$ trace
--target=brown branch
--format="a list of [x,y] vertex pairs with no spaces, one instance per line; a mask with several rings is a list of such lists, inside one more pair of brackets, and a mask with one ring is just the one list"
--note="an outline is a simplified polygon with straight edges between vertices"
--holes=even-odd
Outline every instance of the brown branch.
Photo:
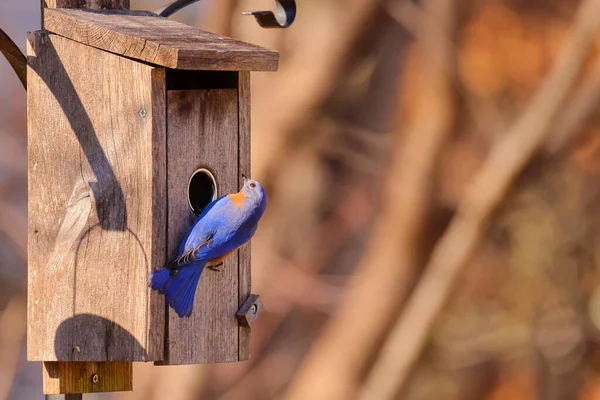
[[419,34],[420,28],[428,17],[424,11],[416,4],[411,0],[400,0],[398,1],[390,0],[388,1],[382,1],[382,8],[393,18],[415,37]]
[[592,114],[597,108],[600,103],[600,59],[598,59],[588,77],[582,82],[569,103],[559,116],[550,133],[548,141],[544,146],[544,150],[550,155],[555,155],[569,146],[574,140],[577,134],[582,131],[583,126]]
[[515,123],[498,145],[494,147],[490,155],[468,188],[458,208],[457,214],[435,248],[421,281],[407,305],[405,311],[394,328],[364,387],[361,398],[382,400],[394,398],[406,382],[428,339],[434,322],[441,311],[458,279],[460,272],[482,237],[490,217],[510,188],[511,184],[542,145],[553,122],[553,116],[557,114],[573,87],[600,25],[600,0],[584,0],[579,9],[573,26],[551,72],[523,114]]
[[27,60],[16,44],[11,39],[1,28],[0,30],[0,51],[5,57],[17,75],[24,88],[27,89]]
[[453,12],[454,0],[429,0],[432,23],[424,26],[418,36],[420,43],[420,84],[418,114],[404,141],[396,137],[396,147],[381,212],[376,221],[364,255],[351,279],[339,313],[331,320],[324,333],[316,342],[289,389],[287,399],[350,399],[356,393],[365,371],[383,337],[393,323],[400,303],[406,296],[419,256],[416,244],[423,228],[423,221],[428,213],[432,187],[438,156],[451,130],[452,106],[450,78],[447,72],[451,70],[453,53],[445,40],[440,40],[440,35],[451,36],[454,30]]

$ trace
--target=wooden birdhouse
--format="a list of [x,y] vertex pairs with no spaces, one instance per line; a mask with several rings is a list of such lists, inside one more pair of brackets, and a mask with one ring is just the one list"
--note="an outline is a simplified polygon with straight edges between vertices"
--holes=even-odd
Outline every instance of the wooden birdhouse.
[[250,175],[250,71],[276,71],[279,53],[207,32],[150,13],[119,10],[45,9],[43,18],[45,30],[28,34],[29,273],[28,292],[28,360],[44,362],[45,393],[77,393],[131,389],[131,362],[153,362],[164,365],[229,362],[249,359],[250,322],[258,306],[250,292],[250,251],[248,243],[228,258],[220,272],[205,271],[199,283],[192,317],[181,318],[165,305],[164,297],[148,287],[148,274],[173,258],[183,237],[202,208],[218,196],[239,191],[243,174]]

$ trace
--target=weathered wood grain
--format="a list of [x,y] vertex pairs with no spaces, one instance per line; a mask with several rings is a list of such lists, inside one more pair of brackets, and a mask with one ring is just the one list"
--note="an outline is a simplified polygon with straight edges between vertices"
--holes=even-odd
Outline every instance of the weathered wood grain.
[[[168,91],[168,236],[168,255],[175,258],[178,247],[195,218],[187,203],[187,182],[192,173],[199,167],[208,168],[214,175],[221,195],[237,192],[240,188],[238,177],[238,105],[237,88],[208,90],[182,90]],[[197,288],[193,314],[188,318],[181,318],[169,308],[168,327],[168,339],[165,364],[188,364],[238,361],[238,325],[235,315],[238,308],[238,255],[235,251],[225,261],[219,273],[205,268]]]
[[44,394],[67,394],[120,391],[132,391],[133,370],[131,362],[43,362],[43,388]]
[[164,304],[163,297],[147,288],[147,274],[165,263],[166,156],[165,71],[92,48],[58,36],[35,31],[28,36],[28,113],[29,201],[28,254],[29,261],[28,300],[28,359],[34,361],[140,361],[159,360],[163,358]]
[[44,15],[44,28],[57,34],[91,46],[124,56],[175,69],[247,71],[275,71],[278,66],[278,52],[217,35],[165,18],[150,15],[146,12],[101,11],[58,9],[53,10],[47,9]]
[[[99,369],[97,363],[65,362],[45,363],[43,383],[45,390],[49,393],[79,393],[65,395],[65,399],[72,398],[81,398],[81,392],[88,391],[85,387],[77,389],[82,385],[78,385],[78,374],[83,370],[101,370],[102,380],[96,384],[92,382],[94,391],[120,391],[131,390],[133,377],[131,363],[116,362],[104,362]],[[129,9],[129,0],[42,0],[41,23],[43,28],[44,13],[46,7],[75,8],[88,8]],[[73,193],[77,202],[84,200],[80,205],[87,209],[91,208],[89,195],[85,201],[85,190],[81,198],[77,196],[77,188]],[[76,218],[85,224],[85,218]],[[71,229],[74,233],[78,229]],[[80,213],[83,215],[88,216],[84,213]]]
[[[242,71],[239,75],[238,85],[239,101],[239,160],[240,178],[239,185],[242,186],[241,175],[243,173],[251,178],[251,103],[250,80],[250,72]],[[239,292],[238,303],[240,307],[245,301],[251,290],[251,246],[250,242],[243,246],[238,250],[239,264]],[[250,342],[251,332],[250,327],[239,325],[239,360],[246,360],[250,358]]]

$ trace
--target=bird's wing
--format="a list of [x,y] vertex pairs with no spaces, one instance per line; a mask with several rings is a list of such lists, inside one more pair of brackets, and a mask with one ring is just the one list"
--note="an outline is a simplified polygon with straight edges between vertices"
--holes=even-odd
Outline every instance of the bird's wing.
[[199,244],[187,251],[182,254],[173,261],[173,265],[176,267],[195,261],[197,261],[195,254],[201,249],[206,246],[209,246],[214,240],[215,231],[211,231],[200,240]]
[[232,203],[227,196],[224,196],[210,203],[196,220],[181,243],[179,251],[179,255],[175,261],[180,266],[181,264],[199,260],[202,256],[210,250],[207,248],[214,244],[217,232],[223,230],[224,220],[227,216]]
[[248,225],[240,222],[240,219],[233,218],[233,220],[225,221],[221,222],[221,225],[215,230],[215,236],[211,243],[199,249],[195,255],[197,259],[212,260],[220,257],[231,252],[246,243],[252,236],[256,230],[257,225]]

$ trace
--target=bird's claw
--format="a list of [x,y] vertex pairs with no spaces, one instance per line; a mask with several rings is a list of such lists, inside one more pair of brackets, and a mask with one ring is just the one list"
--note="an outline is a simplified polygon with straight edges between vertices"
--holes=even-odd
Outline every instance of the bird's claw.
[[223,262],[220,262],[220,263],[213,265],[209,265],[208,268],[216,272],[220,272],[222,271],[218,268],[223,265]]

